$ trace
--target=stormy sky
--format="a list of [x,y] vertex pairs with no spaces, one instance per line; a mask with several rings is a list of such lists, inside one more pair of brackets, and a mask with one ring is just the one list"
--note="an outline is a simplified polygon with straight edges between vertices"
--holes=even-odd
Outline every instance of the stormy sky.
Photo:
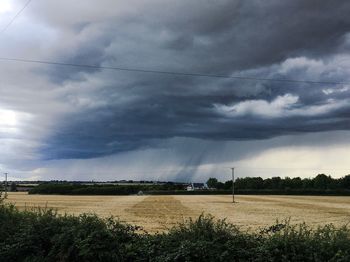
[[[211,175],[226,180],[231,176],[228,167],[236,166],[238,176],[300,176],[307,177],[322,173],[340,176],[350,173],[349,161],[350,155],[350,1],[283,0],[257,1],[157,0],[141,1],[91,0],[67,1],[32,0],[19,16],[8,26],[17,13],[26,4],[27,0],[0,0],[0,172],[9,171],[11,179],[41,179],[112,180],[116,179],[205,180]],[[95,67],[66,66],[4,60],[4,58],[43,61],[80,65],[90,65]],[[202,75],[167,74],[105,69],[100,67],[113,67],[151,71],[177,72]],[[271,81],[262,79],[295,80],[291,81]],[[217,75],[229,77],[212,77],[204,75]],[[247,78],[237,79],[228,76]]]

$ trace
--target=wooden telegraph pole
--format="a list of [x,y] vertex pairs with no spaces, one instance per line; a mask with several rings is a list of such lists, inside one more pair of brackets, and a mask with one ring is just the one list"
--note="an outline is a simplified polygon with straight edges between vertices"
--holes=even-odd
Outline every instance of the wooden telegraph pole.
[[8,173],[4,173],[5,175],[5,193],[4,197],[7,198],[7,177]]
[[234,168],[235,167],[231,168],[232,172],[232,191],[233,203],[235,203],[235,199],[234,184]]

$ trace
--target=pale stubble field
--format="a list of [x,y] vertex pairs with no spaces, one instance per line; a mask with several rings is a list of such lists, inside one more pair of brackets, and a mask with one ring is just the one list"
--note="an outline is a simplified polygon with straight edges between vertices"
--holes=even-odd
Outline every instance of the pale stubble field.
[[254,230],[271,225],[277,220],[291,219],[291,223],[298,223],[305,222],[312,226],[322,225],[332,223],[338,225],[343,225],[350,222],[350,197],[308,196],[259,196],[255,195],[247,196],[240,195],[236,197],[237,203],[232,204],[232,196],[226,195],[206,195],[182,196],[178,195],[160,196],[78,196],[44,195],[29,195],[25,193],[10,193],[7,201],[13,203],[20,209],[36,207],[46,207],[55,209],[62,214],[66,213],[71,214],[94,213],[102,217],[114,216],[125,222],[142,226],[146,231],[151,232],[163,231],[189,218],[195,218],[203,213],[212,215],[219,219],[226,218],[230,222],[244,228]]

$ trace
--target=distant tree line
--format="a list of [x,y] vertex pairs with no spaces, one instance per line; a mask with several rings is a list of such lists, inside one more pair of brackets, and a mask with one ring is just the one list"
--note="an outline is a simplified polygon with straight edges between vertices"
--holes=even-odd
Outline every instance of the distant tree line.
[[[283,178],[279,177],[266,178],[266,179],[259,177],[253,177],[237,178],[234,183],[237,193],[247,193],[251,192],[270,193],[302,193],[331,193],[350,194],[350,175],[345,176],[337,179],[325,174],[320,174],[313,178],[304,178],[296,177],[292,178],[288,177]],[[232,190],[232,180],[221,182],[214,178],[208,178],[207,185],[211,188],[223,190]]]
[[184,185],[169,182],[164,184],[144,185],[140,184],[134,185],[110,185],[98,184],[86,185],[78,183],[44,183],[37,186],[33,188],[29,191],[29,194],[51,194],[74,195],[125,195],[136,194],[140,192],[153,191],[170,191],[183,190]]
[[[221,182],[214,178],[209,178],[207,184],[210,190],[186,191],[186,184],[168,182],[163,184],[122,184],[118,185],[104,184],[88,184],[63,182],[57,183],[48,182],[40,184],[29,191],[30,194],[52,194],[75,195],[130,195],[142,192],[146,194],[160,195],[165,194],[183,195],[212,194],[231,194],[232,190],[232,181]],[[272,194],[317,195],[350,195],[350,175],[337,179],[324,174],[320,174],[313,178],[303,178],[297,177],[293,178],[285,177],[286,178],[276,177],[268,178],[264,179],[260,177],[253,177],[237,178],[235,181],[235,192],[238,194]]]

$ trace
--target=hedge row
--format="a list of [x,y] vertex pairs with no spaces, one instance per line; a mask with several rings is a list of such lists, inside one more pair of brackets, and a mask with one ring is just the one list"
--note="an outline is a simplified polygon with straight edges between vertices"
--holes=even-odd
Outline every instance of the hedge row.
[[153,185],[93,185],[89,185],[69,183],[59,184],[49,183],[41,184],[33,188],[29,192],[29,194],[51,194],[74,195],[125,195],[136,194],[141,191],[173,191],[178,190],[183,188],[183,186],[175,184]]
[[311,229],[304,224],[296,226],[292,226],[287,222],[264,229],[257,233],[251,233],[241,230],[235,226],[224,221],[215,221],[211,216],[201,216],[197,219],[188,221],[173,228],[168,232],[153,235],[145,233],[140,234],[140,228],[119,222],[113,219],[101,219],[94,215],[67,216],[60,216],[51,210],[26,211],[21,212],[12,206],[0,205],[0,255],[1,261],[40,261],[44,262],[59,261],[63,262],[68,261],[104,262],[121,261],[244,261],[350,261],[350,231],[347,227],[335,228],[332,224],[316,229]]

